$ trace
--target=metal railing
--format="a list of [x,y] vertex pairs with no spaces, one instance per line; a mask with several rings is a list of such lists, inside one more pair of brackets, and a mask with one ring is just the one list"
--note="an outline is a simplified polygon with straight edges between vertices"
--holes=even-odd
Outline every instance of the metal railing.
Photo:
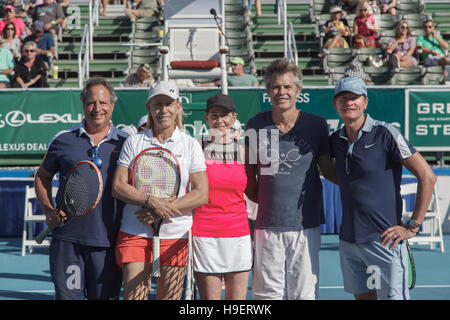
[[288,26],[287,19],[287,0],[277,0],[277,4],[278,24],[283,23],[283,31],[284,53],[284,57],[288,59],[289,61],[298,65],[298,53],[296,44],[295,35],[292,22],[290,22]]
[[288,44],[287,49],[288,47],[287,57],[289,61],[294,63],[298,66],[298,51],[297,49],[295,35],[292,22],[290,22],[289,25],[288,35],[287,40],[288,40]]
[[78,76],[78,80],[79,88],[83,87],[84,80],[89,78],[89,65],[90,55],[91,49],[89,43],[89,34],[90,32],[88,23],[84,27],[83,34],[78,55],[78,65],[79,69]]

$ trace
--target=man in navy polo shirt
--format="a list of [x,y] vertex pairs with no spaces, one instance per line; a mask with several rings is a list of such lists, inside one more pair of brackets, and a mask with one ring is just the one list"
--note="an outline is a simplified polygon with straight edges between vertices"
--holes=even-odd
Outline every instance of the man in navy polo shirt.
[[[111,184],[117,161],[126,136],[114,126],[111,120],[116,96],[110,84],[102,78],[90,78],[80,95],[84,113],[84,118],[80,124],[58,133],[51,141],[45,157],[36,175],[35,186],[38,199],[45,213],[47,226],[56,228],[52,233],[52,239],[50,247],[50,273],[55,286],[55,299],[118,299],[122,281],[121,273],[117,267],[114,254],[115,241],[119,231],[121,203],[117,203],[111,195]],[[81,160],[90,160],[98,165],[103,178],[103,196],[95,209],[86,216],[62,219],[56,215],[57,211],[51,200],[52,177],[59,171],[60,187],[64,178],[72,167]],[[57,204],[62,195],[61,187],[57,196]]]
[[[362,78],[347,77],[340,80],[336,85],[333,101],[334,106],[344,123],[343,127],[331,135],[331,153],[334,157],[340,188],[343,213],[340,235],[340,257],[345,291],[354,294],[355,299],[409,299],[408,282],[408,261],[405,240],[414,236],[418,231],[429,205],[436,179],[431,168],[423,158],[395,127],[390,124],[372,119],[368,114],[364,114],[368,104],[367,90]],[[403,165],[418,178],[417,200],[412,218],[407,225],[403,225],[401,220],[402,210],[402,201],[400,190]]]
[[255,249],[252,290],[255,298],[264,299],[312,300],[318,297],[319,271],[320,225],[324,220],[322,187],[318,170],[318,165],[326,178],[336,181],[334,166],[329,154],[329,132],[326,120],[319,116],[297,109],[296,104],[302,88],[302,73],[299,67],[285,59],[279,59],[272,62],[267,69],[265,75],[266,90],[271,100],[272,110],[258,114],[249,120],[246,127],[246,154],[256,155],[246,160],[247,185],[246,194],[248,198],[258,204],[258,210],[254,233]]

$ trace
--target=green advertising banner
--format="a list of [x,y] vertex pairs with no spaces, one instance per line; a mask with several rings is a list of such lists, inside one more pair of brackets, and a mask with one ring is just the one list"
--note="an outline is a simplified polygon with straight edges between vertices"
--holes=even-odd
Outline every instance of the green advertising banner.
[[[62,130],[67,129],[79,123],[83,117],[82,107],[79,97],[80,89],[48,90],[37,90],[0,91],[0,165],[21,165],[38,164],[45,153],[48,144],[55,134]],[[149,90],[127,89],[116,89],[118,99],[115,105],[112,121],[119,128],[132,124],[136,126],[139,120],[147,112],[145,104]],[[207,127],[204,120],[204,113],[206,106],[206,100],[211,96],[219,92],[218,90],[204,90],[200,91],[186,91],[180,92],[184,114],[184,126],[187,132],[196,137],[207,134]],[[239,118],[244,126],[248,119],[259,111],[259,91],[235,90],[228,93],[233,97],[238,107]]]
[[[11,91],[4,90],[0,91],[0,165],[19,165],[38,164],[45,152],[49,142],[56,133],[73,126],[81,121],[83,114],[78,89],[42,89]],[[414,145],[424,150],[437,151],[450,149],[450,92],[436,90],[430,91],[412,90],[405,93],[404,89],[392,88],[370,88],[368,92],[369,103],[367,111],[373,118],[394,124],[407,136]],[[204,118],[207,98],[221,91],[215,89],[193,88],[180,92],[185,117],[183,118],[184,127],[188,133],[195,137],[207,134],[208,130]],[[297,101],[297,107],[308,112],[322,116],[327,120],[331,133],[341,127],[342,123],[333,106],[333,89],[329,87],[323,88],[307,88],[303,89]],[[115,125],[120,128],[132,124],[136,126],[141,116],[147,113],[145,106],[148,91],[141,89],[116,89],[118,97],[112,119]],[[229,93],[233,98],[237,107],[238,118],[244,127],[246,122],[258,112],[271,109],[270,99],[263,88],[253,88],[249,89],[230,89]]]
[[405,108],[407,115],[408,126],[406,135],[410,142],[421,151],[450,151],[450,92],[447,90],[435,90],[431,91],[419,90],[408,90],[406,93],[408,98],[408,102]]
[[[368,95],[369,101],[367,111],[372,118],[390,123],[396,126],[404,134],[404,107],[405,101],[403,89],[368,89]],[[307,112],[319,115],[326,119],[329,125],[330,131],[333,132],[342,126],[342,122],[333,106],[333,101],[334,89],[312,89],[304,88],[297,100],[297,107]],[[263,110],[271,110],[270,98],[264,91],[262,98],[263,105],[262,106]]]

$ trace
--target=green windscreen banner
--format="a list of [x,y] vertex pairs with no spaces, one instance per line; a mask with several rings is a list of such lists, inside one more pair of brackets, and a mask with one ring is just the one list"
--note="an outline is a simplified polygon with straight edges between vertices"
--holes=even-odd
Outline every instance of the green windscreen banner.
[[[11,164],[18,165],[37,164],[44,154],[50,141],[59,131],[70,128],[80,122],[83,117],[83,111],[79,97],[80,89],[35,89],[33,90],[0,90],[0,165]],[[400,88],[389,89],[385,88],[369,88],[368,94],[369,102],[367,112],[375,119],[392,123],[404,134],[406,129],[405,118],[405,90]],[[180,94],[184,113],[183,124],[187,132],[196,138],[207,133],[208,129],[204,117],[207,98],[221,91],[214,89],[204,89],[194,88],[181,90]],[[307,112],[322,116],[327,120],[331,133],[341,127],[342,122],[333,106],[333,97],[334,91],[331,87],[319,88],[310,88],[306,87],[302,91],[297,101],[297,107]],[[119,128],[132,124],[136,127],[140,118],[147,113],[145,104],[149,91],[142,89],[115,89],[118,99],[115,104],[112,121]],[[246,122],[258,112],[271,109],[270,99],[263,88],[239,89],[229,88],[229,94],[235,102],[239,120],[244,130]],[[449,146],[450,144],[443,139],[437,141],[424,139],[419,143],[436,147]],[[423,99],[434,99],[434,93]]]
[[427,151],[450,151],[450,91],[438,90],[434,91],[412,90],[407,90],[408,101],[406,108],[408,125],[407,132],[407,137],[412,144],[420,150]]
[[[368,95],[369,103],[366,111],[372,118],[390,123],[394,125],[404,134],[404,107],[405,101],[403,89],[368,89]],[[329,126],[330,132],[334,132],[342,126],[342,121],[334,108],[333,101],[334,89],[312,89],[304,88],[297,100],[297,108],[313,114],[321,116],[327,120]],[[262,99],[263,103],[263,110],[271,110],[270,98],[264,91]]]

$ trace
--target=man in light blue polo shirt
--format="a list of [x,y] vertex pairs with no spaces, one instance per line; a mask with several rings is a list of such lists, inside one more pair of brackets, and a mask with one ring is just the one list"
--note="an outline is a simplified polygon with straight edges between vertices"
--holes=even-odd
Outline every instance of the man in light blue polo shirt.
[[[436,178],[428,164],[407,140],[390,124],[372,119],[368,114],[364,114],[368,104],[367,90],[362,78],[347,77],[340,80],[336,85],[333,100],[334,106],[344,123],[343,127],[331,135],[331,154],[334,158],[340,187],[343,214],[340,235],[340,257],[345,291],[354,294],[355,299],[409,299],[408,282],[408,263],[405,239],[415,236],[423,220],[430,202]],[[402,201],[400,191],[402,169],[403,165],[418,178],[417,200],[412,218],[407,225],[403,225],[401,220],[402,210]]]

